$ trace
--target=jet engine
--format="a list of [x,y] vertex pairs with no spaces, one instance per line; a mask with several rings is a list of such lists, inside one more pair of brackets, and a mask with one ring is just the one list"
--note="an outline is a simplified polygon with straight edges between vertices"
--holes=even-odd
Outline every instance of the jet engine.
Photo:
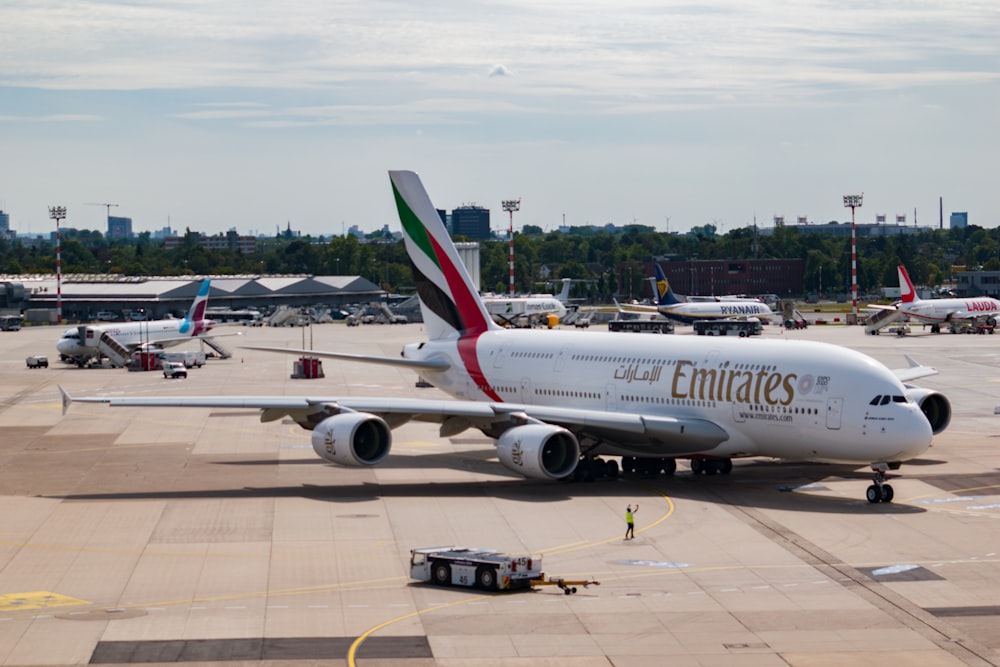
[[944,395],[932,390],[924,388],[907,386],[907,397],[916,402],[927,419],[934,434],[940,433],[949,425],[952,413],[950,403]]
[[311,438],[314,451],[326,461],[353,467],[377,465],[388,455],[391,447],[391,430],[384,420],[375,415],[368,413],[351,412],[338,414],[325,419],[314,428]]
[[574,435],[564,428],[548,424],[529,424],[510,428],[497,439],[497,449],[500,462],[507,468],[528,478],[537,479],[561,479],[571,474],[579,461],[580,455],[579,443]]

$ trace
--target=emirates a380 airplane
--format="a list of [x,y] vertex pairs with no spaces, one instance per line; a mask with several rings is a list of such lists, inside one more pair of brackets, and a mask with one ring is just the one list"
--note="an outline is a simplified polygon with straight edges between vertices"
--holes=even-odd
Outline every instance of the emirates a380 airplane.
[[937,371],[910,362],[909,368],[893,371],[864,354],[834,345],[798,340],[684,336],[631,336],[624,346],[621,334],[605,332],[510,330],[493,323],[417,174],[407,171],[390,171],[390,179],[413,270],[429,340],[404,346],[401,358],[269,348],[277,351],[407,367],[454,398],[450,399],[411,399],[323,394],[299,396],[71,397],[63,390],[64,409],[73,401],[107,403],[111,406],[237,408],[260,408],[262,422],[290,417],[312,433],[312,447],[325,461],[346,466],[375,466],[390,454],[393,428],[411,420],[439,423],[443,439],[473,427],[494,439],[500,463],[530,479],[556,479],[618,473],[617,462],[599,456],[620,456],[627,467],[649,472],[674,471],[677,458],[690,459],[693,472],[728,473],[734,457],[760,456],[872,466],[876,476],[866,495],[870,502],[890,502],[894,492],[884,481],[887,468],[921,455],[950,420],[950,404],[942,394],[903,383]]

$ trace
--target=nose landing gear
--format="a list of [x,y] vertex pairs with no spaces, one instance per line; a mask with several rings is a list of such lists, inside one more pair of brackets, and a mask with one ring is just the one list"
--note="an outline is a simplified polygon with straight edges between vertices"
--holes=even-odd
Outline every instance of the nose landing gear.
[[869,503],[877,503],[881,502],[888,503],[893,501],[894,493],[892,486],[886,483],[886,472],[890,466],[886,463],[871,464],[875,474],[874,483],[867,488],[866,497]]

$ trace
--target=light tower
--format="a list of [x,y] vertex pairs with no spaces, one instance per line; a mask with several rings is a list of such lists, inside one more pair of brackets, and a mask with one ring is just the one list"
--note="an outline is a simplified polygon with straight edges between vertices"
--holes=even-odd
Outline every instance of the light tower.
[[502,200],[502,206],[503,210],[509,212],[510,219],[509,236],[509,293],[512,297],[515,293],[514,282],[514,253],[513,230],[513,212],[518,211],[520,207],[520,198],[513,200]]
[[857,273],[856,242],[855,209],[862,206],[863,193],[859,195],[847,195],[843,196],[844,206],[851,208],[852,213],[851,228],[851,280],[853,324],[857,324],[858,319],[857,296]]
[[57,285],[57,324],[62,324],[61,292],[61,249],[60,226],[60,221],[66,217],[66,208],[62,206],[49,207],[49,218],[56,220],[56,263]]

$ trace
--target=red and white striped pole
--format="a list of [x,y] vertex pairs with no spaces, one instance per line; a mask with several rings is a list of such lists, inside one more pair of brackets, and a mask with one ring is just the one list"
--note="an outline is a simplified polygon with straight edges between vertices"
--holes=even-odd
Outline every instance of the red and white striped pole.
[[56,264],[57,286],[57,324],[62,324],[61,292],[61,249],[60,226],[60,220],[66,217],[66,208],[62,206],[49,207],[49,216],[56,221]]
[[851,273],[852,283],[851,287],[852,295],[852,306],[853,322],[856,324],[858,320],[857,295],[857,264],[856,241],[855,212],[856,207],[862,206],[863,193],[860,195],[848,195],[844,196],[844,207],[850,207],[852,212],[851,229]]
[[509,237],[509,295],[513,297],[515,293],[514,278],[514,252],[513,229],[513,212],[518,211],[520,206],[520,198],[516,200],[503,200],[502,203],[503,210],[508,211],[510,216]]

